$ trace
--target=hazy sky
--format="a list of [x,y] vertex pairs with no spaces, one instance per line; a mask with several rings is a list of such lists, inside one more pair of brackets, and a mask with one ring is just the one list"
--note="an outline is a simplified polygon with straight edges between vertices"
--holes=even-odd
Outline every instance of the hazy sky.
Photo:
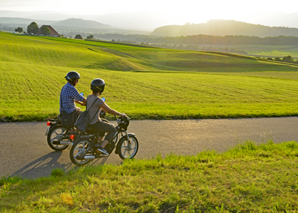
[[73,15],[90,15],[95,14],[97,15],[113,13],[150,12],[161,12],[178,17],[185,22],[195,23],[213,19],[232,19],[236,20],[253,13],[261,11],[272,12],[282,12],[291,13],[298,12],[298,1],[296,0],[280,1],[278,2],[270,0],[252,0],[248,1],[232,0],[206,0],[202,1],[198,0],[184,0],[180,1],[166,0],[152,0],[148,1],[136,0],[82,0],[78,1],[74,0],[0,0],[0,10],[29,11],[37,11],[41,10],[46,11],[52,11],[62,13],[69,13]]

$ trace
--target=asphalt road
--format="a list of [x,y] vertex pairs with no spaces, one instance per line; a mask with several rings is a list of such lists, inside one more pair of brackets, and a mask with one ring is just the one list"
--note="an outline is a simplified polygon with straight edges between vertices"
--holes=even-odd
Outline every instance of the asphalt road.
[[[159,121],[155,120],[131,121],[128,131],[136,134],[140,145],[139,150],[136,156],[137,159],[149,159],[159,154],[163,156],[172,153],[182,155],[195,155],[200,152],[206,150],[215,150],[219,152],[223,152],[245,141],[250,140],[260,144],[272,140],[276,143],[293,140],[298,141],[298,133],[297,129],[298,117],[283,117],[279,118],[264,118],[242,119],[213,119],[191,120],[165,120]],[[0,178],[3,176],[18,176],[26,178],[36,178],[44,176],[49,176],[54,168],[62,168],[65,172],[76,168],[69,159],[69,148],[61,152],[54,151],[47,145],[45,133],[47,127],[45,122],[23,122],[21,123],[0,123]],[[122,161],[114,152],[108,157],[93,161],[88,165],[110,164],[120,165]]]

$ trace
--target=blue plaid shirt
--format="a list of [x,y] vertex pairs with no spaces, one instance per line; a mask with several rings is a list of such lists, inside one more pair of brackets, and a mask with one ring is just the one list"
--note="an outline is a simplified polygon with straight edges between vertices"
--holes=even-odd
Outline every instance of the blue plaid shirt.
[[[75,109],[76,110],[75,102],[73,101],[77,100],[82,102],[84,99],[84,97],[80,95],[75,87],[68,82],[62,89],[60,95],[60,113],[63,111],[68,113],[72,113]],[[62,104],[61,102],[62,100]]]

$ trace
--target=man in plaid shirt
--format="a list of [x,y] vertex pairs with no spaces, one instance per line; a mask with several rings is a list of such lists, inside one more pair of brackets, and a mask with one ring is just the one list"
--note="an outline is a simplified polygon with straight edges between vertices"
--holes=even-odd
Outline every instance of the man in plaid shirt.
[[71,71],[67,73],[66,77],[65,77],[68,82],[65,84],[61,91],[60,96],[60,107],[61,121],[63,126],[69,129],[73,127],[76,120],[81,113],[80,108],[76,107],[75,103],[77,103],[83,106],[87,105],[86,104],[86,99],[81,95],[79,93],[75,87],[78,82],[80,78],[80,74],[74,71]]

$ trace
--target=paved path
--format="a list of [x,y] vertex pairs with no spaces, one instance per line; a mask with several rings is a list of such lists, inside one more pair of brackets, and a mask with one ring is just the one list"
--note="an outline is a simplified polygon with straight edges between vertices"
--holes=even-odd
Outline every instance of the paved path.
[[[138,159],[150,158],[160,154],[164,156],[171,153],[183,155],[194,155],[204,150],[215,150],[219,152],[225,151],[247,140],[251,140],[259,144],[267,141],[272,140],[276,143],[293,140],[298,141],[298,117],[282,117],[280,118],[265,118],[243,119],[213,119],[191,120],[167,120],[159,121],[153,120],[135,121],[131,121],[128,131],[136,134],[140,144],[139,151],[136,157]],[[44,134],[47,128],[46,122],[24,122],[20,123],[0,123],[0,178],[3,176],[19,176],[27,178],[35,178],[45,176],[49,176],[53,168],[61,168],[68,171],[76,167],[70,161],[68,149],[61,152],[55,152],[47,145],[46,138]],[[88,165],[99,164],[119,164],[123,161],[118,156],[113,153],[109,157],[94,161]]]

